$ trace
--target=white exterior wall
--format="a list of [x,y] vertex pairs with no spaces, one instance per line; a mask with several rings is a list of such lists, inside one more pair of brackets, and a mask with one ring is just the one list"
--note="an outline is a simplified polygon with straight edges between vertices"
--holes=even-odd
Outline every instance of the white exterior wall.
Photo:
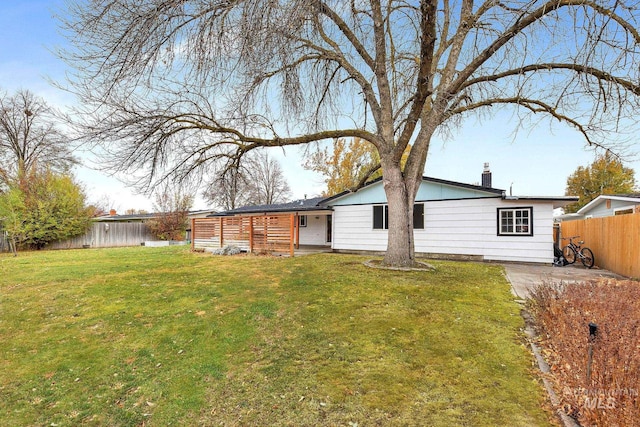
[[[428,253],[482,256],[486,260],[549,263],[553,262],[553,208],[551,202],[507,201],[497,198],[482,198],[425,202],[425,230],[414,230],[416,253]],[[373,210],[371,205],[334,206],[334,222],[333,249],[344,250],[385,251],[387,244],[387,230],[373,230]],[[533,236],[497,236],[497,207],[526,207],[533,206]]]
[[299,241],[300,245],[327,245],[326,238],[326,222],[327,220],[325,215],[306,215],[307,219],[307,227],[299,227],[300,233],[300,237]]
[[634,208],[639,205],[631,201],[625,200],[611,200],[611,207],[609,208],[606,207],[606,202],[603,202],[583,214],[583,215],[595,218],[611,216],[615,215],[615,211],[621,209],[625,209]]

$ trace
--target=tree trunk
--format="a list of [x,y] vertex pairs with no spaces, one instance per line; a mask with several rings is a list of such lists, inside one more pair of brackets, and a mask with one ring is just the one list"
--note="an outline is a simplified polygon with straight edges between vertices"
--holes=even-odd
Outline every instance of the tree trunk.
[[415,265],[415,250],[413,220],[413,207],[417,193],[422,182],[422,178],[431,137],[436,127],[434,117],[430,117],[429,120],[423,120],[423,125],[413,146],[403,172],[401,171],[400,160],[390,155],[385,156],[381,155],[381,164],[383,172],[383,182],[388,205],[388,247],[383,264],[402,267],[409,267]]
[[414,265],[415,257],[415,252],[413,236],[413,202],[415,195],[408,192],[401,172],[399,166],[391,167],[383,165],[383,178],[384,188],[388,204],[388,244],[386,253],[383,262],[386,265],[402,267],[409,267]]

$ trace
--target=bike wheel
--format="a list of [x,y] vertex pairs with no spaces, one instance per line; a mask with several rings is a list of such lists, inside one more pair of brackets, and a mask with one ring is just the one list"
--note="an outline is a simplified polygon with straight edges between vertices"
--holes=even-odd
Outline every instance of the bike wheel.
[[593,254],[591,250],[590,249],[585,247],[581,251],[581,260],[584,266],[588,268],[592,268],[595,262],[595,259]]
[[564,257],[568,264],[572,264],[575,263],[576,259],[576,254],[575,250],[571,247],[569,246],[565,246],[562,251]]

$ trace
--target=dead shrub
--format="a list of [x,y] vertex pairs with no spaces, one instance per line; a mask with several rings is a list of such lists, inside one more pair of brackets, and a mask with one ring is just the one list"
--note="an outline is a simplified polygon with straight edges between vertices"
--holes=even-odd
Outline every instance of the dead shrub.
[[[557,391],[561,398],[565,411],[576,419],[584,426],[634,426],[640,419],[640,400],[638,396],[640,389],[640,283],[633,281],[618,281],[610,279],[578,283],[545,283],[533,292],[530,306],[546,358],[551,368]],[[598,331],[596,338],[589,343],[589,322],[597,323]],[[587,370],[589,345],[592,345],[591,378],[587,381]]]

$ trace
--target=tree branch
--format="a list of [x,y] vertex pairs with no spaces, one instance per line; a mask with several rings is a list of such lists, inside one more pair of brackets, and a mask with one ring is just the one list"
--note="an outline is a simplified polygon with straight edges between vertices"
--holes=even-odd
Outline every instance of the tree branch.
[[465,105],[464,107],[460,107],[447,112],[447,118],[484,107],[490,107],[499,104],[513,104],[521,106],[529,110],[535,114],[540,113],[544,113],[548,114],[559,121],[567,123],[578,130],[583,136],[590,146],[607,149],[602,144],[597,142],[592,139],[587,128],[576,120],[564,114],[560,113],[552,106],[539,100],[520,97],[510,97],[508,98],[493,98]]
[[539,71],[569,70],[574,71],[578,74],[587,74],[597,78],[598,80],[603,81],[612,82],[619,85],[636,95],[640,95],[640,85],[634,83],[630,81],[615,76],[600,69],[583,65],[568,63],[542,63],[540,64],[533,64],[509,70],[491,75],[483,76],[468,80],[460,88],[460,92],[469,87],[476,84],[499,80],[510,76],[523,75],[527,73]]

